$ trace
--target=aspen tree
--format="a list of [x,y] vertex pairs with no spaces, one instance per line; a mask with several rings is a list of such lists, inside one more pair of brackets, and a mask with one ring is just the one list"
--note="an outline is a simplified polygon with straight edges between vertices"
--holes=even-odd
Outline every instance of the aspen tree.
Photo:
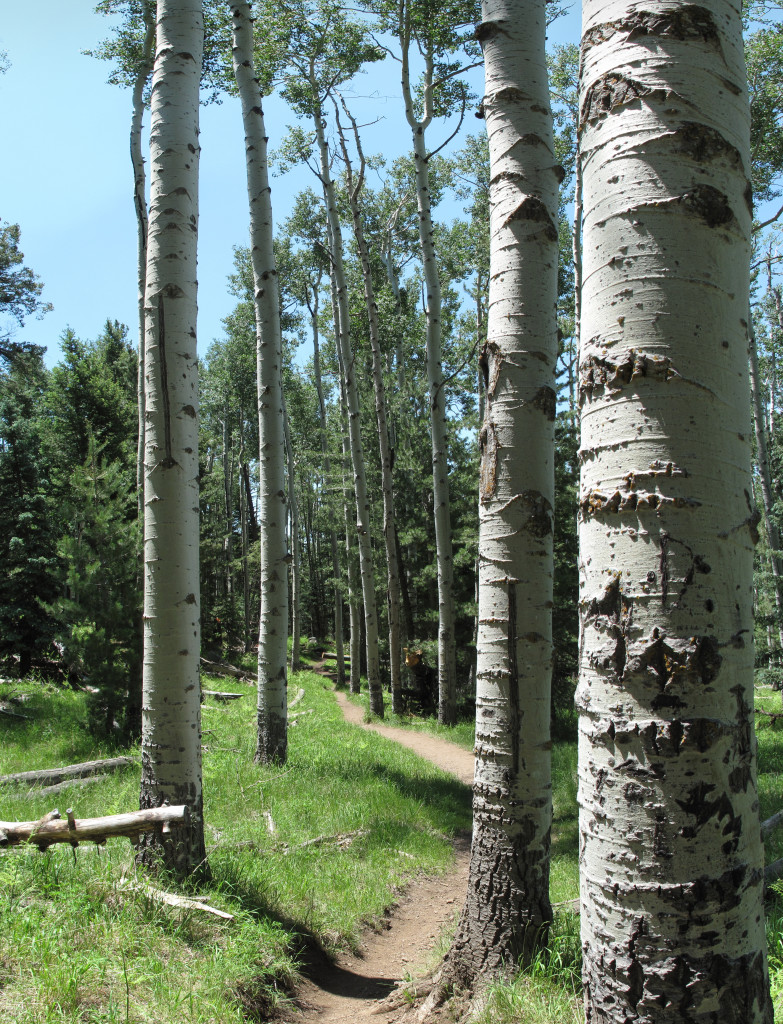
[[245,137],[248,195],[250,206],[251,263],[253,271],[256,336],[259,431],[259,518],[261,530],[261,606],[258,655],[257,762],[285,762],[287,751],[287,699],[288,557],[286,538],[285,447],[282,384],[282,351],[277,273],[273,248],[273,224],[267,160],[267,148],[260,87],[253,66],[253,36],[250,6],[247,0],[231,0],[234,73],[241,102]]
[[159,0],[157,5],[156,48],[151,97],[149,231],[147,245],[145,317],[145,562],[141,809],[187,803],[191,812],[191,826],[166,835],[149,834],[141,843],[139,857],[148,864],[157,862],[182,876],[202,864],[205,859],[201,761],[200,697],[198,394],[196,346],[196,278],[199,145],[198,130],[203,31],[201,0]]
[[758,819],[753,704],[752,554],[757,535],[750,480],[750,411],[747,362],[748,266],[751,211],[748,107],[739,6],[719,0],[703,5],[674,2],[647,7],[585,0],[580,109],[584,215],[583,280],[579,386],[581,411],[580,580],[579,778],[583,972],[588,1022],[719,1022],[726,1024],[772,1022],[762,901],[763,857]]
[[544,48],[546,22],[544,1],[484,0],[477,36],[484,50],[486,86],[482,103],[489,143],[490,268],[487,337],[481,356],[485,395],[484,416],[480,434],[479,549],[476,746],[471,863],[466,901],[446,967],[446,977],[468,988],[480,974],[497,974],[521,961],[529,962],[537,946],[544,944],[551,913],[549,886],[551,783],[549,734],[552,637],[555,373],[557,342],[558,185],[563,170],[556,165]]

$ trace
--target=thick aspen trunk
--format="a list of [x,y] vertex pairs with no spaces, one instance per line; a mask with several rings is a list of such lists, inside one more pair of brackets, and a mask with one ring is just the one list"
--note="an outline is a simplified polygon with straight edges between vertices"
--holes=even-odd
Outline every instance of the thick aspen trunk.
[[481,462],[479,517],[479,620],[477,650],[476,761],[473,808],[473,839],[467,897],[448,964],[456,981],[469,985],[479,973],[499,973],[519,961],[529,962],[537,948],[545,945],[550,914],[549,877],[551,817],[550,718],[552,639],[555,374],[557,355],[558,169],[555,158],[545,55],[545,2],[484,0],[477,36],[484,50],[486,86],[483,102],[490,153],[490,291],[486,340],[481,357],[485,386],[485,413],[480,436]]
[[245,0],[232,0],[232,47],[234,72],[242,107],[245,142],[256,325],[259,438],[259,516],[261,532],[261,604],[258,653],[257,762],[285,762],[287,753],[287,691],[288,555],[285,532],[286,520],[284,415],[282,389],[282,345],[279,314],[278,282],[273,247],[273,228],[262,99],[253,64],[253,36],[250,4]]
[[579,766],[582,935],[586,1013],[588,1022],[767,1024],[772,1021],[763,913],[763,857],[758,818],[753,701],[752,561],[757,532],[751,497],[747,340],[750,205],[748,109],[739,7],[717,0],[703,6],[674,2],[651,10],[620,1],[586,0],[580,90],[584,225],[580,382],[581,421]]
[[448,476],[446,404],[442,367],[441,285],[434,244],[434,227],[432,222],[429,180],[429,159],[424,132],[431,120],[433,65],[431,57],[426,59],[424,117],[421,121],[416,117],[410,81],[408,57],[410,27],[403,36],[402,67],[402,87],[407,120],[412,130],[417,197],[419,235],[426,292],[426,358],[430,407],[439,618],[438,639],[438,669],[439,691],[438,721],[442,724],[453,724],[456,720],[456,673],[453,588],[453,559]]
[[[331,175],[328,149],[325,137],[322,112],[319,107],[314,113],[314,123],[320,158],[320,175],[324,190],[338,318],[335,323],[336,334],[348,415],[348,434],[356,501],[356,531],[358,544],[362,594],[364,607],[365,637],[370,712],[383,718],[384,710],[380,674],[378,635],[377,606],[374,584],[370,523],[370,511],[361,433],[358,394],[355,377],[355,362],[350,340],[348,298],[343,263],[342,234]],[[353,659],[351,669],[353,679]]]
[[394,714],[402,714],[400,609],[401,601],[399,564],[397,555],[391,448],[389,438],[378,313],[373,282],[369,250],[364,233],[364,227],[358,199],[363,187],[365,166],[356,123],[346,109],[352,124],[361,163],[358,180],[354,181],[353,172],[341,127],[340,136],[346,169],[348,196],[357,248],[359,253],[368,318],[369,334],[372,357],[372,377],[380,455],[383,508],[383,530],[387,567],[387,598],[391,703]]
[[199,94],[203,37],[202,13],[200,0],[158,0],[155,67],[152,85],[150,145],[151,187],[145,308],[145,567],[141,809],[160,807],[164,803],[189,805],[192,824],[175,834],[146,836],[140,841],[139,856],[146,864],[162,866],[182,876],[203,865],[205,856],[202,789],[199,662],[200,650],[199,589],[198,387],[196,341],[196,281],[199,141],[198,136]]

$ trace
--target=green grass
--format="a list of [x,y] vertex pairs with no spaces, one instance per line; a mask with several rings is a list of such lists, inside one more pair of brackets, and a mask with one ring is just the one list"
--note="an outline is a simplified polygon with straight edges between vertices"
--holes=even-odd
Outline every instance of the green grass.
[[[205,811],[212,880],[200,888],[210,904],[236,915],[233,922],[162,906],[129,889],[125,880],[134,878],[132,850],[127,840],[110,840],[104,848],[54,846],[45,855],[25,848],[0,852],[0,1022],[19,1024],[144,1024],[155,1021],[225,1024],[264,1020],[291,992],[301,960],[314,943],[329,951],[356,946],[362,928],[380,918],[402,884],[420,871],[443,871],[451,862],[450,836],[470,824],[469,790],[399,745],[344,724],[327,681],[306,671],[291,680],[291,693],[304,686],[306,695],[293,712],[307,711],[290,730],[289,762],[281,769],[253,765],[255,710],[252,695],[227,705],[208,702],[203,715]],[[578,918],[563,907],[557,912],[548,952],[510,983],[489,989],[474,1024],[574,1024],[581,1019]],[[0,685],[0,696],[27,690],[33,698],[21,709],[32,721],[0,717],[0,774],[126,753],[109,744],[97,745],[87,732],[83,695],[32,684]],[[56,806],[73,806],[78,818],[137,808],[140,770],[136,766],[83,789],[76,787],[51,798],[9,787],[0,787],[0,819],[34,819]],[[576,784],[576,743],[554,744],[551,898],[561,904],[578,896]],[[761,719],[758,733],[760,813],[765,818],[783,806],[783,727]],[[768,904],[767,925],[773,993],[778,1019],[783,1019],[783,895]],[[389,717],[389,724],[425,730],[472,747],[472,723],[444,729],[432,721]],[[755,694],[758,708],[780,710],[781,696],[762,689]],[[783,830],[768,841],[767,861],[783,856]],[[212,680],[206,688],[223,689],[225,681]]]
[[[45,854],[20,848],[0,853],[0,1021],[24,1024],[35,1022],[198,1022],[214,1024],[263,1019],[290,989],[300,959],[313,943],[329,950],[356,945],[363,926],[379,919],[405,881],[421,871],[440,872],[452,862],[450,839],[455,830],[470,827],[469,789],[396,744],[345,724],[325,682],[308,672],[291,679],[292,693],[304,686],[307,695],[294,709],[308,711],[291,730],[289,761],[283,769],[253,765],[255,708],[251,695],[227,705],[207,703],[203,715],[205,816],[212,880],[200,889],[211,905],[236,915],[233,922],[161,906],[128,889],[122,878],[135,874],[128,840],[110,840],[104,848],[54,846]],[[97,750],[86,730],[82,695],[28,685],[33,698],[24,708],[34,721],[0,719],[0,775],[119,753],[107,747]],[[3,820],[30,820],[57,806],[73,806],[78,818],[138,807],[139,769],[135,767],[84,789],[72,788],[52,799],[4,786],[0,791]],[[0,696],[26,687],[0,687]]]

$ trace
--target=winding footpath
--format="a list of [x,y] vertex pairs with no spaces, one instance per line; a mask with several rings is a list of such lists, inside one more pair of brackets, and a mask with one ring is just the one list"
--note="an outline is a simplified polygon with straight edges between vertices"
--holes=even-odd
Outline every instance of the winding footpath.
[[[335,960],[313,965],[297,996],[298,1010],[285,1013],[282,1019],[291,1024],[396,1024],[409,1020],[407,1005],[391,1009],[381,1001],[407,976],[423,970],[443,928],[452,921],[461,909],[466,888],[470,853],[470,835],[464,832],[455,838],[455,865],[447,874],[434,877],[421,877],[412,881],[388,915],[380,932],[369,931],[365,934],[359,956],[344,953]],[[348,722],[376,732],[409,748],[471,787],[473,781],[474,759],[471,753],[445,740],[425,734],[374,723],[363,723],[363,710],[351,703],[343,693],[337,691],[336,698]]]

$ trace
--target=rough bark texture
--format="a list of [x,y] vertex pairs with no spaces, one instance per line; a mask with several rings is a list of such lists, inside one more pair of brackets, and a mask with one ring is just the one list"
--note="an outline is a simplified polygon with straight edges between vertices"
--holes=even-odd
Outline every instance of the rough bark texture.
[[157,7],[156,56],[152,83],[150,149],[151,181],[145,311],[145,567],[141,809],[160,807],[164,802],[189,806],[192,825],[173,834],[143,836],[139,851],[140,859],[184,875],[203,862],[205,855],[202,808],[200,685],[198,423],[198,388],[196,346],[196,274],[198,191],[198,107],[203,37],[202,13],[200,0],[159,0]]
[[584,247],[580,369],[581,424],[580,563],[581,659],[577,701],[580,712],[579,791],[584,978],[587,1022],[713,1022],[771,1022],[762,904],[763,862],[759,831],[753,719],[752,556],[757,521],[751,504],[747,348],[749,199],[749,129],[739,9],[719,0],[706,7],[673,3],[650,8],[588,0],[585,9],[581,86]]
[[[429,183],[429,161],[425,133],[432,119],[432,87],[434,79],[434,63],[430,52],[425,60],[423,117],[419,119],[416,115],[410,76],[409,53],[411,42],[411,23],[407,19],[400,29],[402,52],[402,89],[407,120],[412,132],[421,255],[426,289],[426,355],[431,425],[434,507],[439,615],[438,642],[438,675],[439,695],[438,722],[452,725],[456,720],[456,671],[453,584],[453,559],[448,470],[446,399],[442,369],[442,299],[440,278],[435,249]],[[410,19],[406,3],[404,18]]]
[[555,367],[557,356],[557,176],[544,49],[546,20],[544,1],[485,0],[479,36],[484,49],[486,88],[483,104],[490,147],[490,286],[486,341],[481,358],[485,384],[485,410],[481,436],[481,469],[479,521],[479,604],[473,844],[467,896],[448,966],[457,981],[469,985],[479,973],[497,973],[520,960],[528,962],[535,948],[545,942],[550,913],[549,876],[551,813],[551,743],[549,737],[552,640]]
[[287,753],[287,695],[288,555],[286,539],[285,447],[282,384],[282,345],[279,314],[278,281],[273,248],[273,227],[270,189],[268,180],[267,147],[260,89],[253,67],[253,37],[250,4],[244,0],[231,3],[234,72],[242,107],[250,216],[251,261],[253,270],[256,335],[259,439],[259,516],[261,531],[260,559],[261,601],[258,655],[257,762],[285,762]]

